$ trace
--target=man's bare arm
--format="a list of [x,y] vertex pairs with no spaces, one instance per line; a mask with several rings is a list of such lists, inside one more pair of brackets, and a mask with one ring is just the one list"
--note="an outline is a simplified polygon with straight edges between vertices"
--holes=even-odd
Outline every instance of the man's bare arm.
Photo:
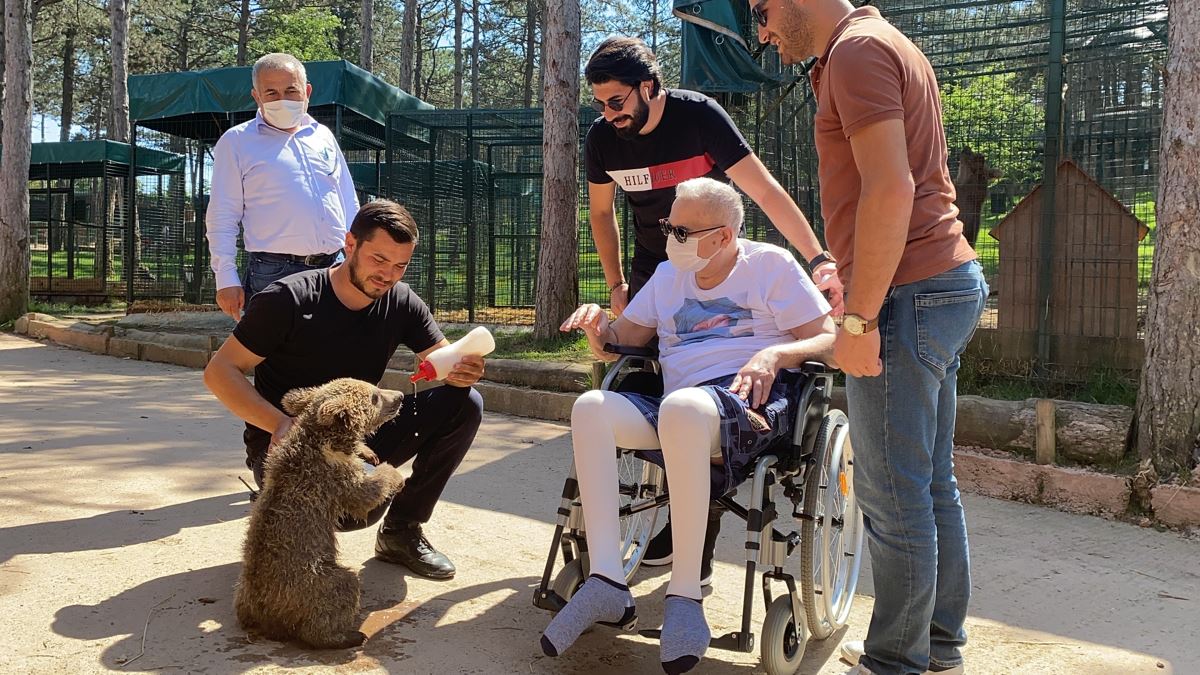
[[263,398],[245,376],[265,359],[248,350],[236,337],[230,336],[213,356],[204,371],[204,383],[220,402],[239,418],[274,435],[281,427],[290,423],[291,418]]

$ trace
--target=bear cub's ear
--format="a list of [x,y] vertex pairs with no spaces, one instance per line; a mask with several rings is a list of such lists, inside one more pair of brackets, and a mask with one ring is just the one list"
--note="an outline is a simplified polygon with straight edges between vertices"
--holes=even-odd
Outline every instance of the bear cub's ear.
[[282,398],[282,405],[285,412],[292,416],[298,416],[311,405],[319,388],[313,387],[299,388],[290,391]]

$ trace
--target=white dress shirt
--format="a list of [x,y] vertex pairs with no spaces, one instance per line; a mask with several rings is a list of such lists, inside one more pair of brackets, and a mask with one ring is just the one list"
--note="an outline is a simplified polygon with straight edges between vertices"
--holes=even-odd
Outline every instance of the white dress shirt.
[[240,223],[246,251],[299,255],[329,254],[342,248],[348,227],[359,207],[349,168],[332,132],[306,114],[299,129],[290,134],[268,125],[259,112],[254,119],[226,130],[215,146],[211,194],[206,216],[207,235],[217,290],[241,285],[236,264],[236,242]]

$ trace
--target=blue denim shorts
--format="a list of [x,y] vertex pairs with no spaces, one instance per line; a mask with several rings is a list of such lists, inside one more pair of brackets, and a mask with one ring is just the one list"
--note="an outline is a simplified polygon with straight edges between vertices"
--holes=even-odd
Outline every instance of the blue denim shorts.
[[[711,496],[715,498],[731,492],[753,472],[755,462],[782,438],[790,438],[794,416],[790,402],[796,398],[795,385],[786,384],[777,378],[766,403],[752,411],[748,403],[729,390],[736,374],[730,374],[696,385],[712,396],[720,414],[720,448],[723,464],[711,466]],[[663,398],[634,392],[618,392],[635,405],[647,421],[657,430],[659,411]],[[665,467],[665,462],[661,450],[640,450],[635,453],[646,460]]]

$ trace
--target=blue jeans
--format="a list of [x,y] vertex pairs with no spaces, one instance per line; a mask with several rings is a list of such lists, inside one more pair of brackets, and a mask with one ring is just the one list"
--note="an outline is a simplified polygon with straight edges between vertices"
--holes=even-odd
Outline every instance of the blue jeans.
[[863,512],[874,581],[875,603],[861,663],[877,675],[901,675],[957,666],[962,660],[960,649],[966,642],[964,624],[970,592],[969,555],[965,520],[952,462],[956,406],[956,381],[961,355],[977,326],[988,292],[979,263],[969,262],[937,276],[891,288],[881,310],[879,323],[883,372],[877,377],[846,377],[850,430],[855,459],[854,487]]
[[296,273],[318,268],[331,266],[335,263],[344,260],[344,254],[340,251],[331,255],[328,264],[320,266],[312,266],[271,253],[253,252],[248,254],[247,268],[243,280],[243,287],[246,301],[256,293],[261,291],[274,282]]

